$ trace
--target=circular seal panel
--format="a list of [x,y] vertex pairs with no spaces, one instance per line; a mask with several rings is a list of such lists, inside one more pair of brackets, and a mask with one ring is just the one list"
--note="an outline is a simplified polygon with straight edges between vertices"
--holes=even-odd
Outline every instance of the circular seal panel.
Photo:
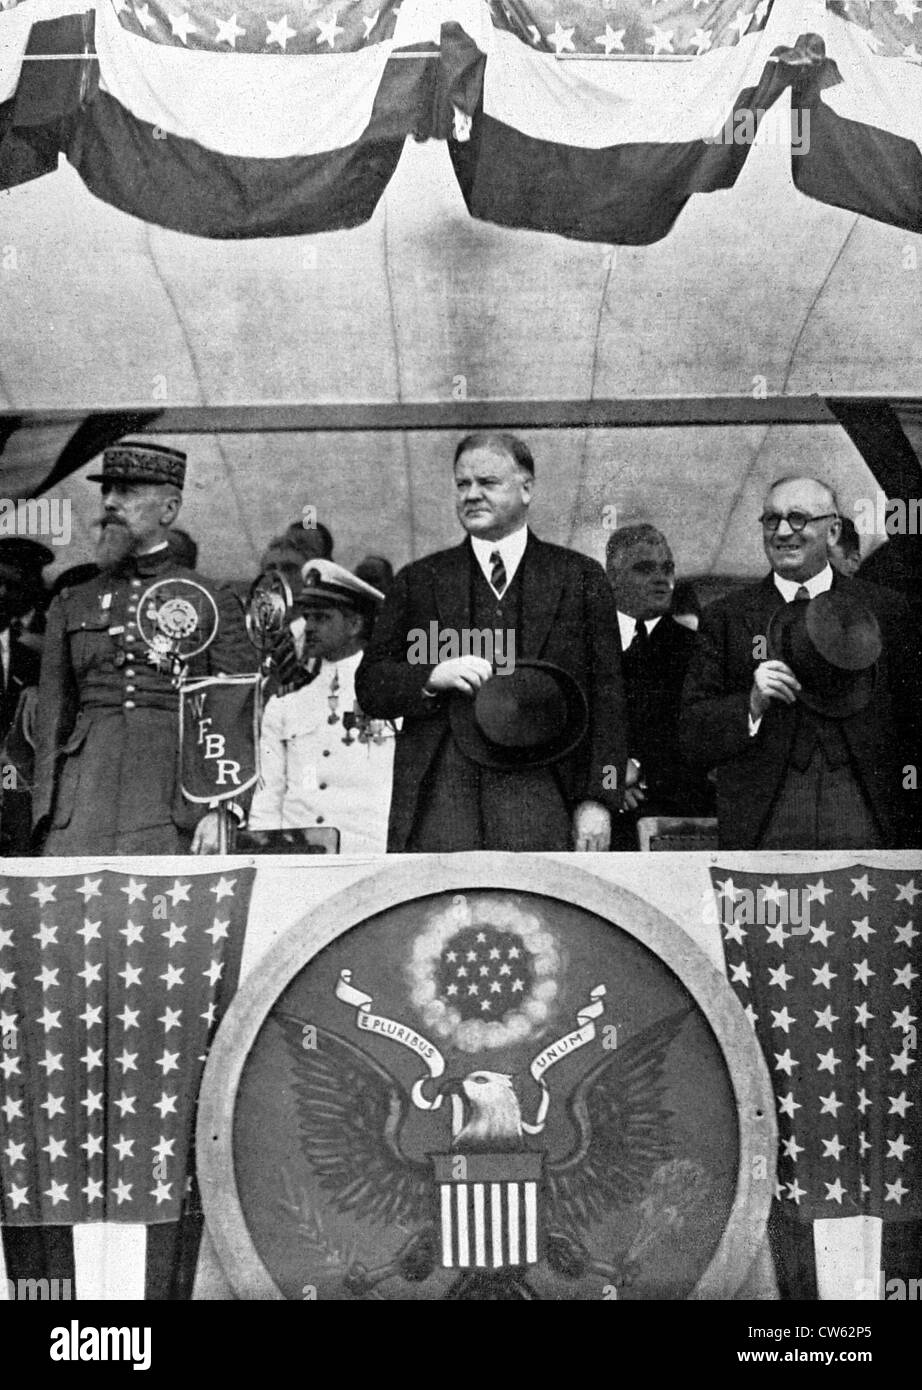
[[749,1269],[767,1218],[774,1174],[775,1130],[770,1081],[751,1027],[728,984],[674,922],[631,893],[560,863],[495,853],[465,863],[425,862],[392,866],[310,912],[265,954],[222,1023],[206,1066],[198,1128],[198,1164],[208,1227],[226,1275],[241,1299],[723,1299],[733,1297]]

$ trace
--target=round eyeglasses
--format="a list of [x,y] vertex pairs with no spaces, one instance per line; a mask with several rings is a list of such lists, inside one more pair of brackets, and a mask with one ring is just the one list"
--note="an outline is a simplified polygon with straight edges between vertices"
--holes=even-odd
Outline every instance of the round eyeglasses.
[[811,515],[798,511],[793,511],[786,514],[774,512],[765,512],[758,518],[763,529],[773,535],[777,531],[782,521],[786,521],[792,532],[798,533],[803,531],[808,523],[826,519],[837,518],[838,513],[831,513]]

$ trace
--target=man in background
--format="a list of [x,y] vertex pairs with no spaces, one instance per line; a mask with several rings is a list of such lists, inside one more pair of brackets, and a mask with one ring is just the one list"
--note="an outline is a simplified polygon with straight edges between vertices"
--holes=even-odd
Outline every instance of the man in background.
[[839,536],[829,544],[828,550],[830,562],[836,571],[848,577],[854,577],[861,565],[860,539],[854,523],[850,518],[841,517]]
[[267,701],[260,738],[260,782],[251,806],[247,830],[332,828],[339,832],[339,851],[344,854],[384,854],[386,847],[394,752],[394,727],[367,719],[357,706],[354,680],[382,593],[349,571],[329,560],[314,560],[305,565],[296,600],[304,621],[304,653],[319,664],[312,683]]
[[28,854],[31,841],[31,789],[34,772],[31,741],[36,689],[39,679],[42,638],[26,630],[32,614],[43,611],[46,598],[42,570],[54,560],[53,550],[30,538],[11,537],[0,539],[0,663],[2,667],[2,693],[0,697],[0,745],[2,749],[2,778],[0,782],[0,854],[7,856]]
[[637,816],[697,816],[713,814],[713,791],[705,776],[685,763],[678,746],[678,722],[683,684],[697,641],[696,634],[676,621],[671,614],[675,575],[674,559],[665,537],[653,525],[641,524],[617,529],[610,534],[606,552],[606,569],[616,603],[627,713],[628,749],[638,781],[627,788],[625,800],[631,813],[631,848],[637,848],[633,830]]

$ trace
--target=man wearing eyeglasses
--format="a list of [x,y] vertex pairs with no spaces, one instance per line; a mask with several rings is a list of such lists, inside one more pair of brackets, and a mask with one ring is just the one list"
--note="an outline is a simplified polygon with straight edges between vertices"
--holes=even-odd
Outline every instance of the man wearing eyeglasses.
[[[827,485],[810,477],[786,477],[771,485],[759,522],[771,572],[761,583],[734,592],[705,610],[697,649],[684,688],[679,742],[688,761],[717,770],[717,800],[720,846],[729,849],[772,849],[903,848],[919,844],[917,801],[922,793],[913,789],[919,757],[918,705],[919,643],[905,602],[895,593],[834,572],[828,560],[828,546],[838,538],[840,523],[835,495]],[[790,665],[769,653],[767,636],[772,617],[786,604],[806,602],[831,589],[854,597],[875,615],[883,642],[870,696],[859,711],[836,719],[816,712],[799,699],[801,687]]]

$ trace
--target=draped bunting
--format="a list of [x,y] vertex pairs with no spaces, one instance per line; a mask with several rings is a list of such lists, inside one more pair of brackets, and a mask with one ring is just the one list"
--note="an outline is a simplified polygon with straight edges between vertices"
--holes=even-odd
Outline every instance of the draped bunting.
[[[800,191],[823,202],[842,207],[911,231],[922,231],[922,9],[912,0],[893,0],[893,12],[876,3],[871,8],[876,25],[869,31],[827,10],[822,25],[829,60],[800,73],[793,100],[809,115],[810,141],[804,156],[792,159],[793,180]],[[899,29],[890,22],[901,14],[915,16],[902,21]]]
[[647,244],[665,236],[691,195],[734,185],[765,115],[789,87],[802,138],[792,140],[792,178],[803,194],[912,230],[922,230],[922,8],[912,0],[831,0],[828,10],[814,0],[444,0],[298,0],[96,0],[95,13],[83,14],[81,0],[26,0],[0,12],[0,188],[52,172],[63,152],[94,195],[149,222],[216,239],[301,234],[359,225],[370,217],[400,158],[406,137],[445,139],[470,214],[505,225],[618,244]]

